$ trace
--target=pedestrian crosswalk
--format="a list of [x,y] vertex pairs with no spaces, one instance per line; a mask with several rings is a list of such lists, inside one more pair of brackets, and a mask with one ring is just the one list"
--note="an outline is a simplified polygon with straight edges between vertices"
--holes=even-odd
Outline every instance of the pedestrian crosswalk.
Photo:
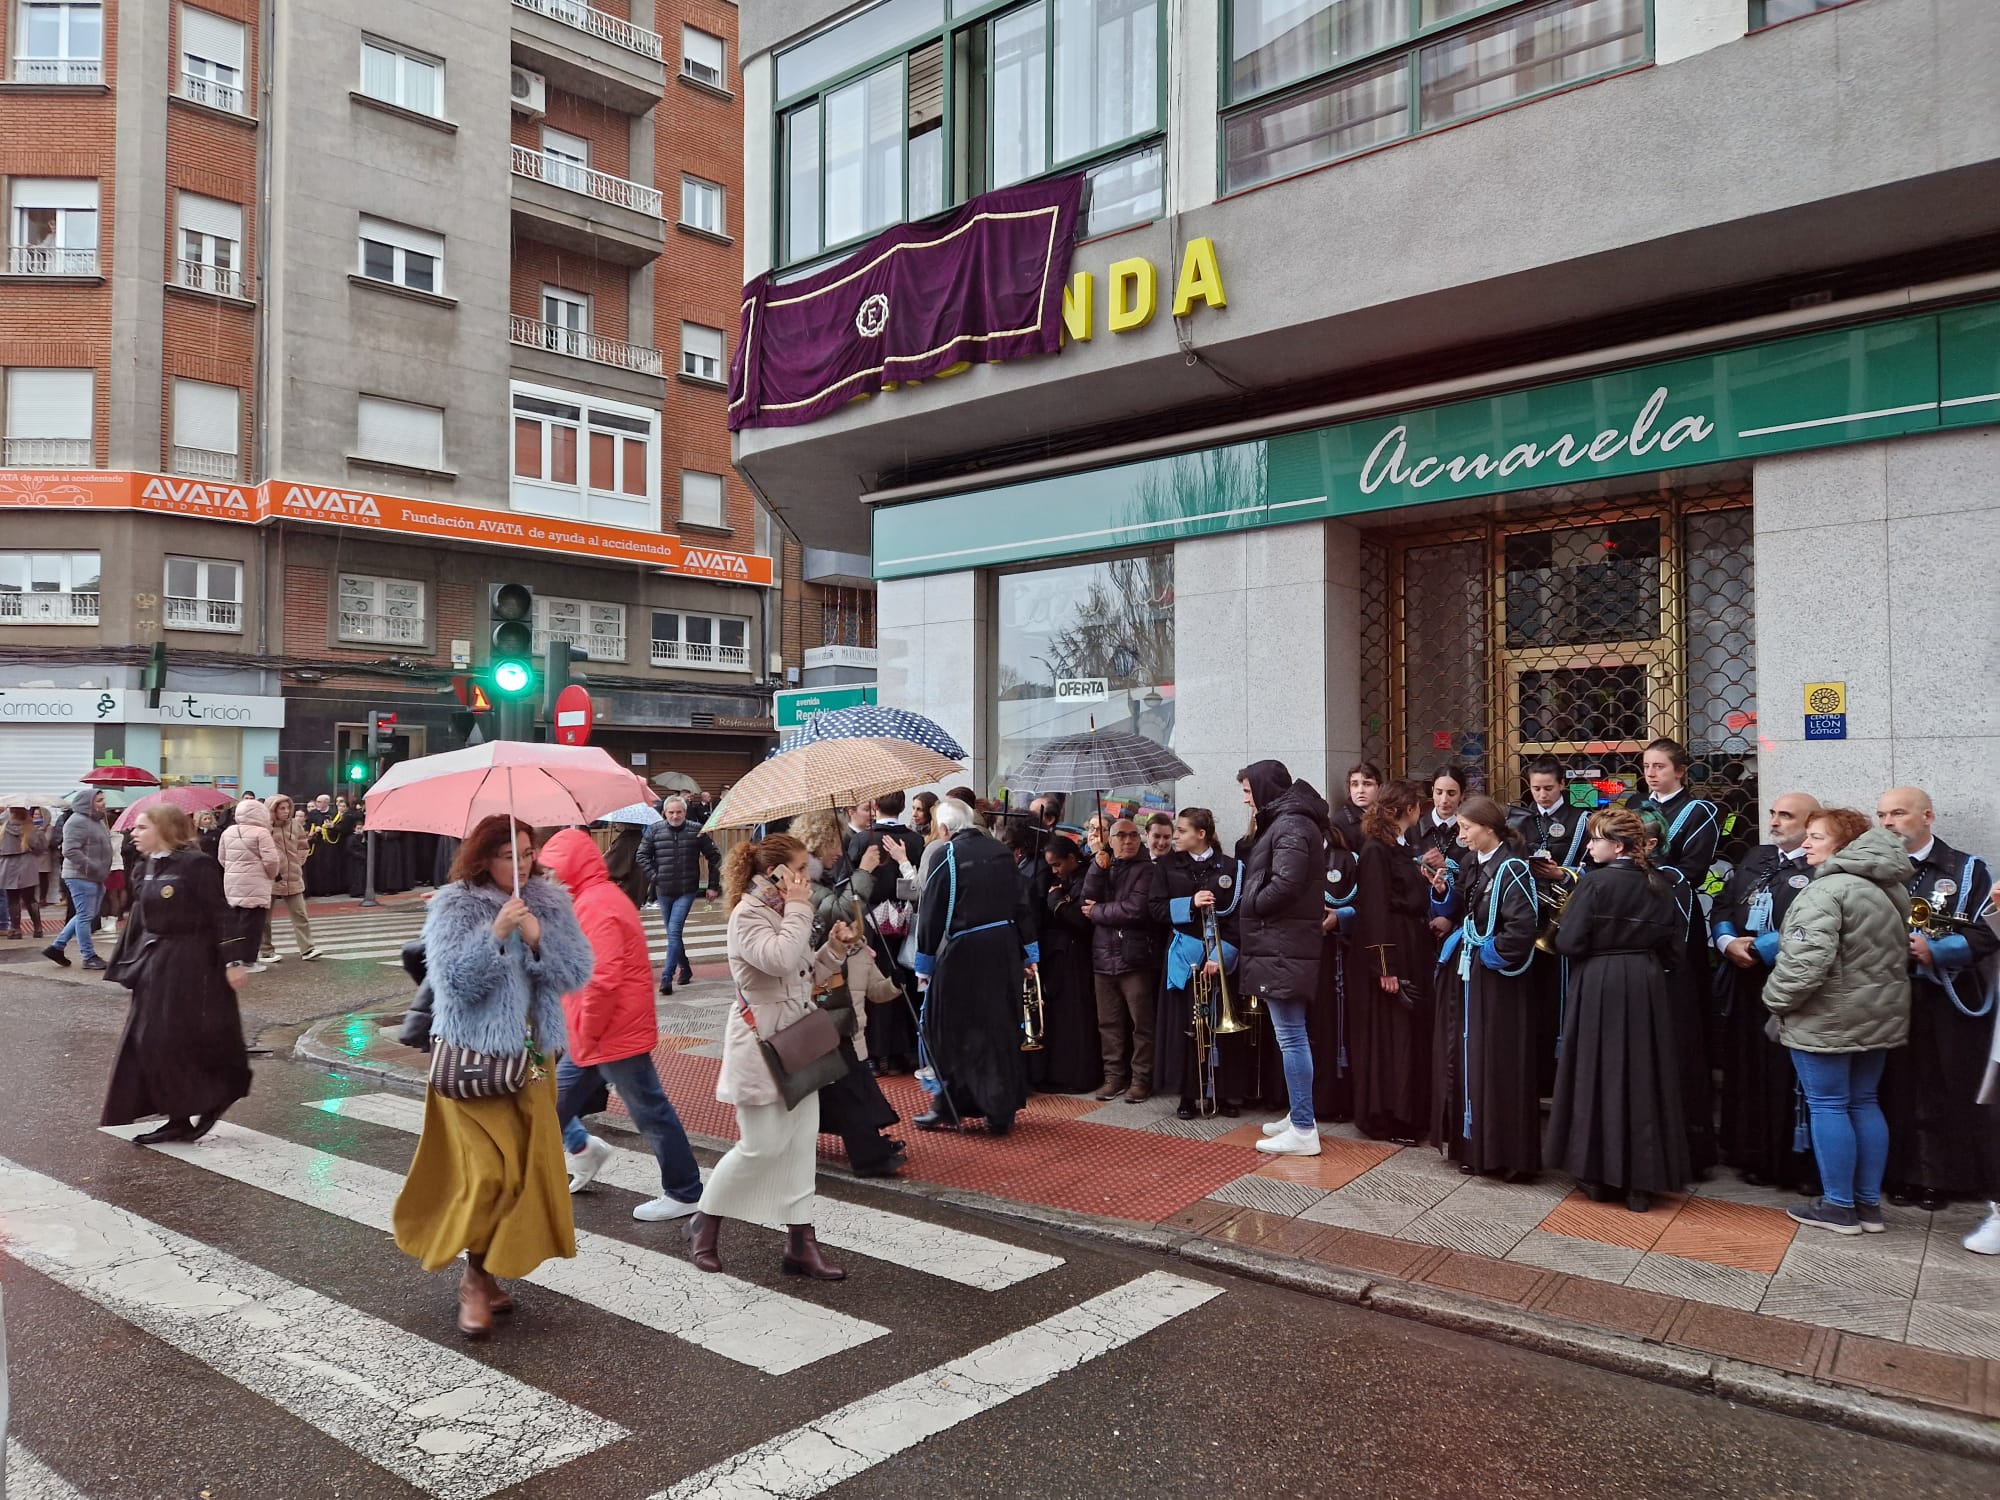
[[[327,957],[352,961],[367,960],[399,967],[402,945],[421,934],[428,906],[424,901],[407,901],[371,909],[348,907],[312,912],[310,919],[314,943]],[[722,962],[726,957],[726,923],[721,911],[709,912],[699,902],[683,930],[689,962],[704,964]],[[656,970],[664,965],[669,945],[658,907],[647,907],[641,913],[652,963]],[[273,935],[283,956],[290,958],[297,952],[288,921],[281,912],[274,918]]]
[[[167,1361],[193,1361],[240,1390],[239,1401],[277,1408],[381,1470],[387,1493],[480,1500],[504,1490],[531,1498],[547,1474],[609,1451],[651,1453],[641,1417],[653,1401],[682,1409],[732,1377],[786,1382],[784,1432],[748,1424],[737,1456],[714,1464],[719,1447],[678,1468],[613,1463],[613,1471],[639,1473],[628,1500],[816,1495],[953,1427],[1062,1377],[1206,1304],[1220,1289],[1174,1274],[1126,1274],[1108,1290],[1103,1267],[1084,1276],[1083,1300],[1065,1297],[1068,1257],[845,1197],[816,1200],[820,1241],[847,1254],[853,1282],[839,1290],[694,1271],[674,1230],[621,1237],[579,1226],[575,1259],[547,1262],[525,1279],[527,1325],[484,1347],[461,1345],[442,1306],[428,1328],[394,1292],[415,1273],[388,1237],[402,1174],[378,1163],[400,1160],[423,1120],[422,1100],[386,1091],[323,1099],[293,1092],[192,1143],[160,1145],[106,1167],[0,1160],[1,1250],[73,1296],[158,1342]],[[233,1204],[293,1245],[322,1243],[335,1219],[382,1236],[333,1290],[309,1284],[320,1259],[288,1256],[282,1273],[248,1259],[265,1240],[201,1229]],[[7,1494],[38,1500],[115,1500],[119,1485],[50,1466],[76,1448],[42,1450],[32,1422],[8,1445]],[[598,1192],[656,1195],[659,1170],[649,1153],[619,1147],[598,1180]],[[520,1358],[581,1320],[596,1319],[582,1358]],[[610,1400],[596,1358],[629,1375],[645,1399],[622,1406]],[[919,1373],[895,1352],[901,1335],[950,1357]],[[190,1400],[188,1421],[215,1421],[222,1398],[213,1382]],[[1056,1283],[1029,1295],[1037,1321],[1018,1327],[1008,1289]],[[615,1491],[574,1477],[556,1484],[562,1493]],[[146,1126],[109,1127],[100,1135],[129,1139]],[[33,1352],[16,1344],[16,1383]],[[894,1372],[871,1394],[867,1370]],[[319,1493],[278,1483],[266,1493]],[[859,1365],[842,1356],[885,1349]]]

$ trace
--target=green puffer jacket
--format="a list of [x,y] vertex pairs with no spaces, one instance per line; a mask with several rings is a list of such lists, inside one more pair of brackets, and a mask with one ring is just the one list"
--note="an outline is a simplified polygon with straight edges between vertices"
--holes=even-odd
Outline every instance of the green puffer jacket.
[[1779,1016],[1779,1040],[1785,1047],[1813,1053],[1839,1053],[1893,1048],[1907,1043],[1911,1000],[1908,973],[1911,863],[1901,841],[1885,830],[1873,827],[1828,858],[1790,905],[1784,917],[1778,959],[1762,993],[1765,1005]]

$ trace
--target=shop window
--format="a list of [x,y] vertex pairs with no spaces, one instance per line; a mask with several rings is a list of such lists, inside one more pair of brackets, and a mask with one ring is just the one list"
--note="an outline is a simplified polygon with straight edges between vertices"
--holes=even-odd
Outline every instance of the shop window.
[[749,669],[749,620],[738,617],[716,616],[675,611],[653,611],[650,660],[654,667],[691,667],[704,669],[741,671]]
[[101,598],[101,558],[99,553],[26,552],[0,552],[0,625],[97,625]]
[[242,627],[242,568],[240,563],[168,556],[165,563],[161,621],[167,628],[223,632],[240,632]]
[[443,269],[444,239],[434,233],[363,215],[360,220],[360,275],[364,278],[427,293],[442,294],[444,289]]
[[1505,543],[1507,643],[1509,647],[1572,645],[1656,638],[1660,632],[1661,586],[1661,523],[1651,519],[1513,535]]
[[444,409],[435,407],[363,394],[357,400],[357,431],[355,452],[349,456],[351,461],[369,462],[435,472],[445,469],[444,432]]
[[1225,79],[1223,190],[1241,189],[1563,88],[1642,62],[1648,54],[1647,0],[1549,0],[1502,9],[1490,0],[1229,0],[1229,64]]
[[513,388],[513,471],[510,492],[514,509],[534,514],[659,530],[656,452],[658,413],[537,386],[517,384]]
[[408,646],[422,646],[427,634],[424,585],[417,581],[356,575],[339,575],[337,636],[341,641],[390,643]]
[[180,190],[176,195],[176,213],[179,241],[176,270],[176,284],[195,290],[240,298],[244,296],[243,259],[243,210],[241,205]]
[[89,369],[49,369],[17,368],[6,371],[6,403],[4,438],[0,438],[0,464],[10,468],[85,468],[94,466],[94,371]]
[[[1008,786],[1015,767],[1040,744],[1052,739],[1096,729],[1141,734],[1171,748],[1175,714],[1174,560],[1169,548],[1129,557],[1000,575],[996,581],[996,782]],[[1107,788],[1110,798],[1153,806],[1170,806],[1171,786]]]
[[103,6],[93,0],[22,0],[14,9],[12,80],[19,83],[93,85],[103,83]]
[[98,240],[99,183],[94,179],[16,178],[7,185],[12,209],[6,267],[7,274],[27,276],[94,276],[99,273]]
[[544,656],[551,641],[563,642],[591,661],[622,662],[626,656],[626,609],[620,604],[558,598],[537,594],[534,600],[533,652]]
[[181,96],[190,101],[236,114],[246,113],[244,81],[245,77],[246,29],[242,23],[190,5],[180,7]]
[[191,785],[206,786],[233,793],[240,787],[243,730],[169,723],[161,727],[161,760],[159,772],[163,785]]
[[433,117],[442,117],[444,65],[441,60],[374,37],[362,38],[360,92],[372,98]]

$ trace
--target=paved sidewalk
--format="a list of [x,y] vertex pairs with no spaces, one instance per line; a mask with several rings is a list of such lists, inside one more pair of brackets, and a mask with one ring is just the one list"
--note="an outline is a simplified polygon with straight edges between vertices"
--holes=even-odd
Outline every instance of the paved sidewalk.
[[[1173,1118],[1174,1100],[1101,1104],[1088,1096],[1035,1095],[1005,1141],[972,1126],[960,1133],[905,1130],[912,1187],[1012,1201],[1027,1212],[1142,1237],[1181,1254],[1227,1256],[1240,1269],[1311,1283],[1351,1300],[1523,1339],[1550,1328],[1637,1342],[1657,1351],[1649,1374],[1720,1389],[1715,1370],[1736,1362],[1793,1377],[1793,1389],[1845,1387],[1977,1418],[2000,1419],[2000,1258],[1974,1256],[1958,1243],[1980,1216],[1969,1204],[1936,1215],[1888,1208],[1889,1233],[1849,1238],[1799,1228],[1781,1212],[1786,1196],[1746,1186],[1728,1170],[1641,1215],[1591,1201],[1555,1172],[1525,1186],[1466,1176],[1432,1150],[1363,1141],[1348,1127],[1322,1126],[1326,1152],[1318,1158],[1268,1159],[1253,1150],[1264,1115],[1186,1122]],[[736,1137],[733,1111],[712,1099],[729,986],[715,969],[660,1004],[659,1070],[692,1137],[722,1146]],[[422,1060],[355,1016],[325,1024],[316,1055],[419,1082]],[[884,1092],[906,1121],[927,1102],[912,1078],[883,1079]],[[822,1159],[839,1163],[839,1141],[822,1137]],[[1448,1297],[1459,1313],[1425,1305]]]

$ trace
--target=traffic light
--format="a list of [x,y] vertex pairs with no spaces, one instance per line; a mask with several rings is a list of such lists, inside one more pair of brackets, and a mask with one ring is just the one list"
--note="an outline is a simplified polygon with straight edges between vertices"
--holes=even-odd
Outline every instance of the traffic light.
[[164,642],[156,642],[152,647],[147,665],[142,669],[141,683],[146,693],[146,704],[149,709],[159,709],[166,672],[166,647]]
[[343,769],[343,775],[346,782],[351,785],[358,786],[371,780],[371,760],[365,754],[350,754],[346,759]]
[[546,645],[543,702],[543,715],[551,731],[551,739],[556,721],[556,702],[563,690],[572,684],[571,663],[574,650],[567,641],[550,640]]
[[393,712],[370,710],[368,717],[366,755],[371,765],[378,765],[390,750],[388,730],[393,729],[397,722],[397,715]]
[[536,682],[532,661],[533,635],[533,592],[524,584],[508,583],[495,586],[491,598],[492,631],[489,676],[500,713],[501,739],[527,739],[533,692]]

